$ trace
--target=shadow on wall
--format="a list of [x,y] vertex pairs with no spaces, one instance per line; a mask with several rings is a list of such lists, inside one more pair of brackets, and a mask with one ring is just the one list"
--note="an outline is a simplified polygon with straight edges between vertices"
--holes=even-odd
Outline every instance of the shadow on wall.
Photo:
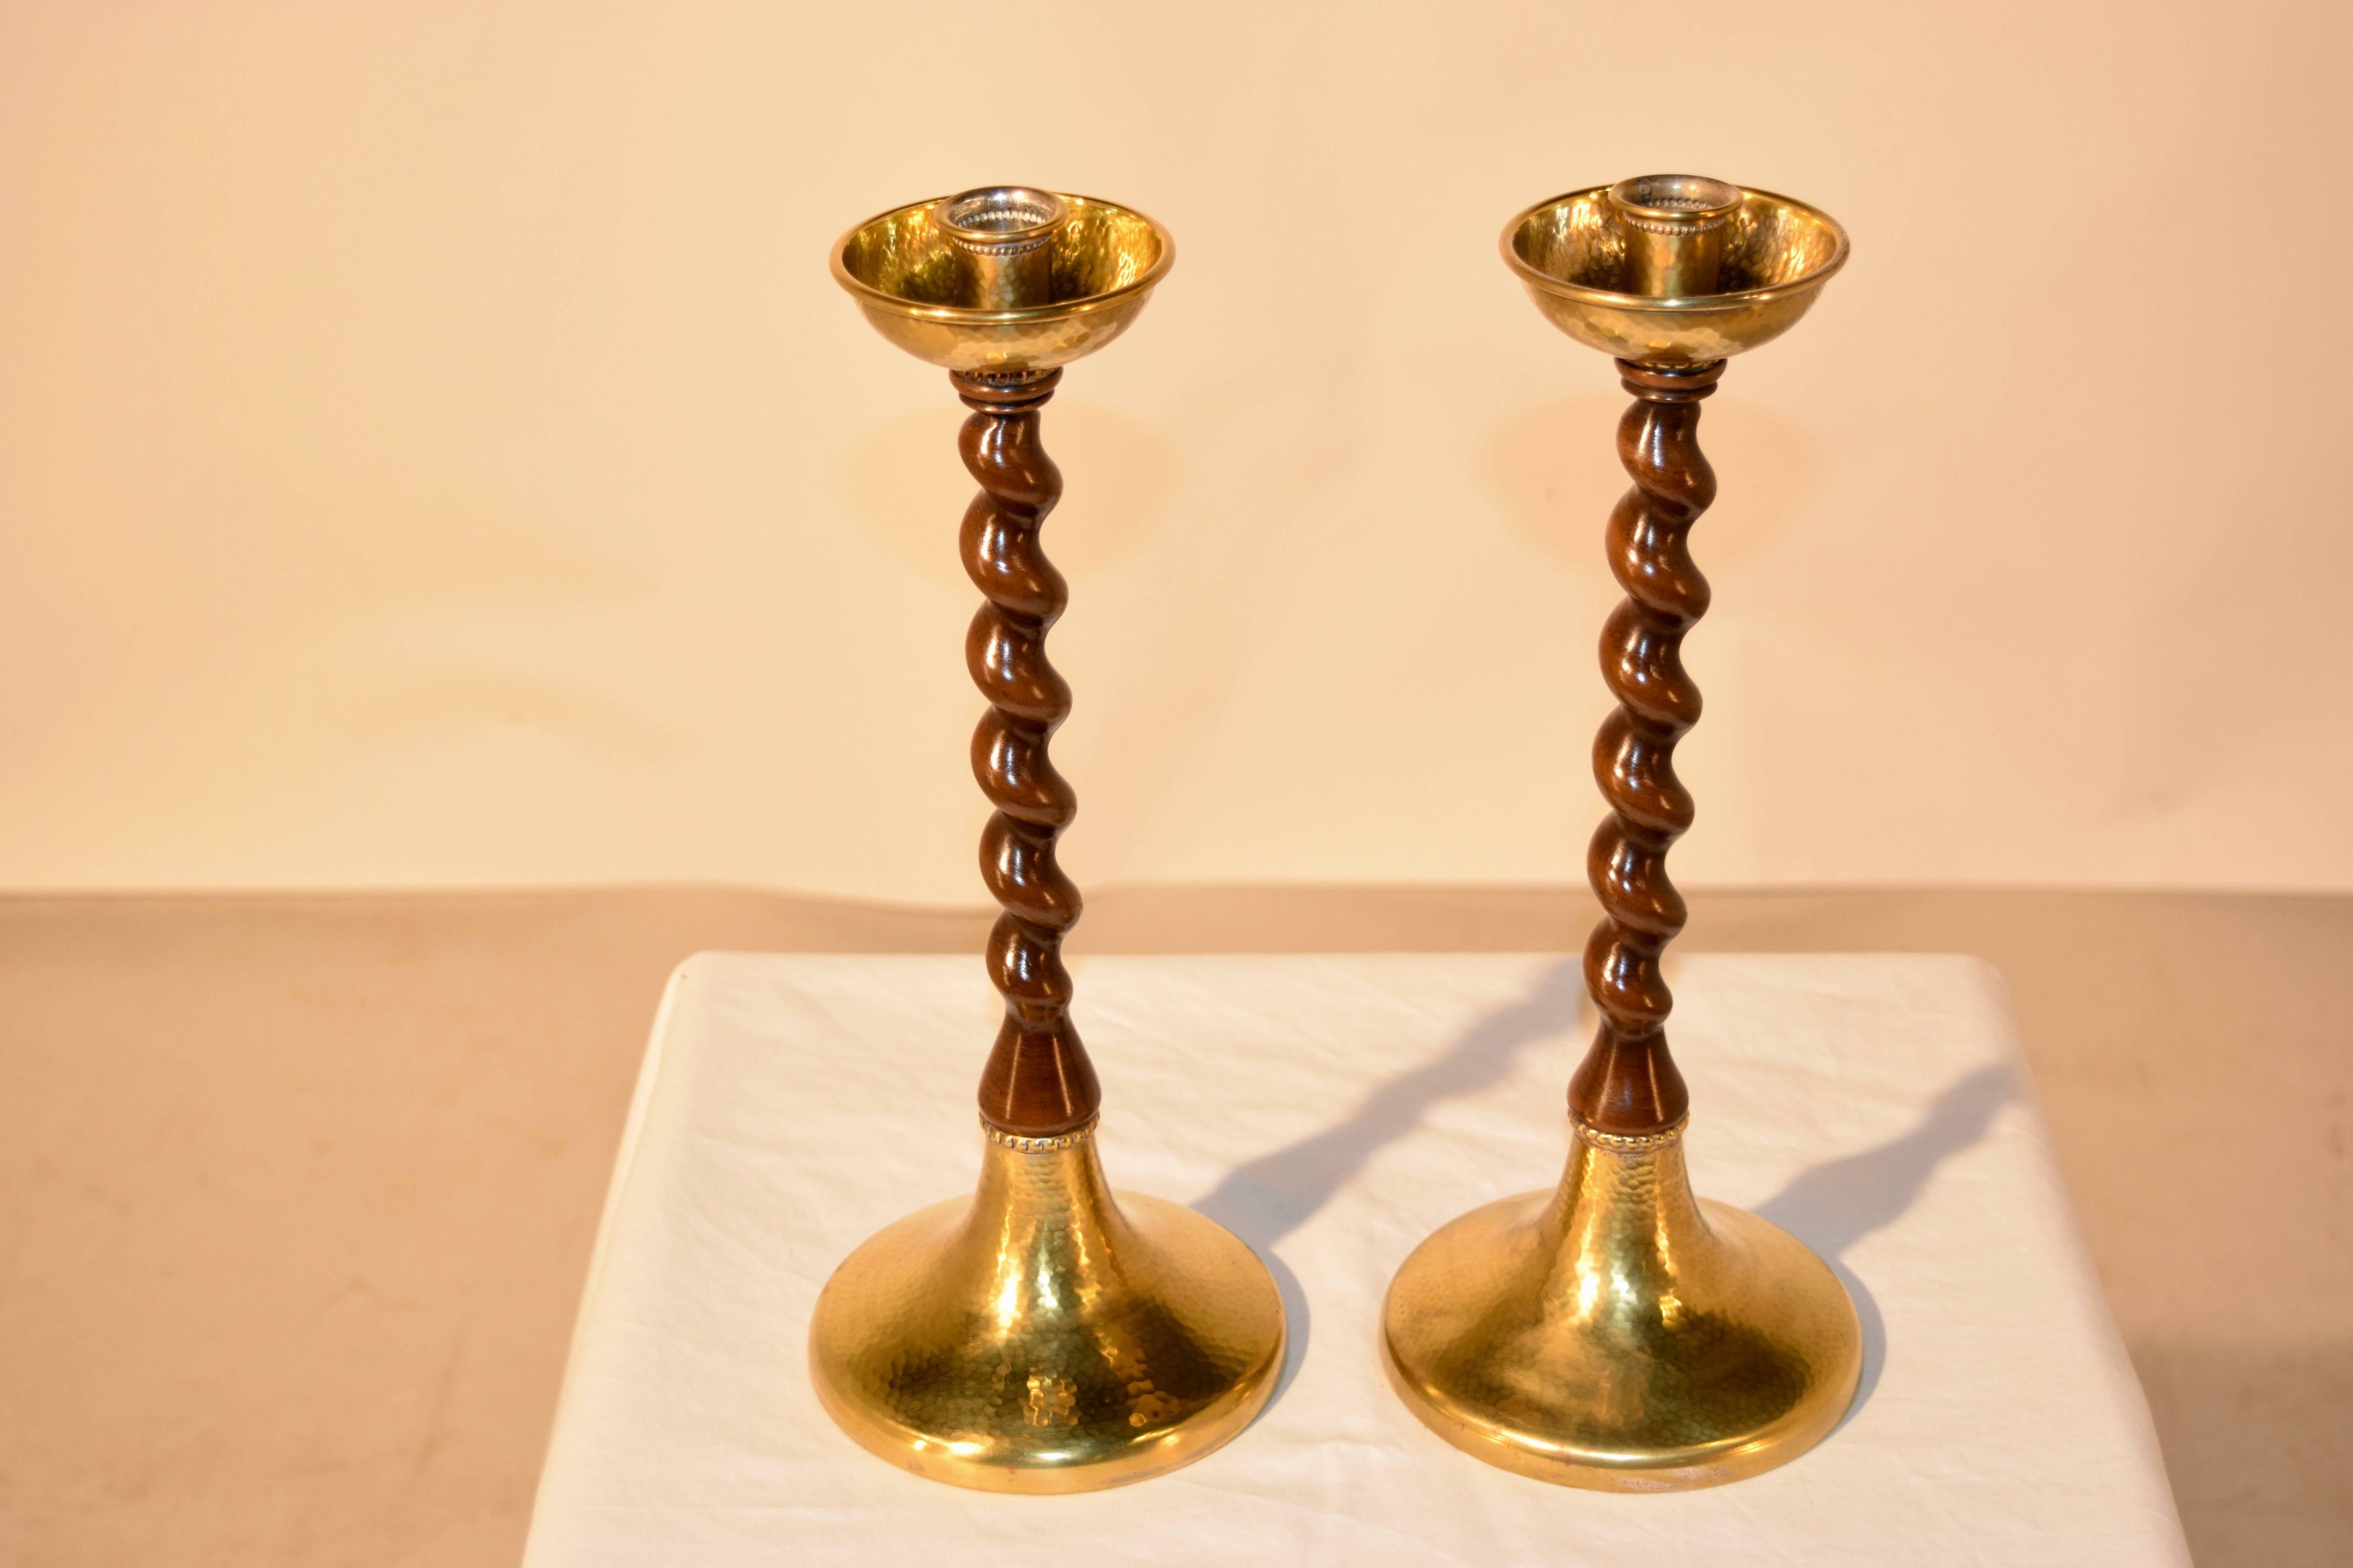
[[[1166,509],[1175,463],[1169,440],[1155,427],[1103,407],[1058,397],[1043,412],[1042,444],[1062,470],[1067,490],[1045,526],[1046,552],[1067,577],[1078,579],[1125,561],[1149,538]],[[838,473],[853,513],[886,552],[927,578],[961,588],[969,587],[958,553],[958,521],[977,489],[957,457],[956,437],[964,415],[941,376],[941,405],[869,429],[848,448]]]
[[[1515,522],[1555,557],[1598,580],[1608,577],[1600,534],[1609,513],[1630,483],[1616,457],[1616,429],[1629,399],[1605,392],[1563,397],[1528,409],[1493,430],[1482,454],[1483,475]],[[1718,498],[1694,532],[1694,551],[1704,571],[1740,566],[1780,535],[1821,469],[1820,447],[1801,428],[1764,408],[1740,401],[1728,383],[1726,391],[1705,403],[1699,440],[1723,481]]]

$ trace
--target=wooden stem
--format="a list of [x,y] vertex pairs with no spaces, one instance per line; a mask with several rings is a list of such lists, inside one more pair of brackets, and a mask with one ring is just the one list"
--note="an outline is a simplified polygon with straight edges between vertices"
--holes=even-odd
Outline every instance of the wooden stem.
[[1061,940],[1082,912],[1081,895],[1055,862],[1055,841],[1075,815],[1075,793],[1050,763],[1048,742],[1070,711],[1070,689],[1046,658],[1043,639],[1068,603],[1065,581],[1042,552],[1039,525],[1062,492],[1060,475],[1039,444],[1039,411],[1053,394],[1060,371],[1003,375],[951,374],[952,383],[971,412],[960,433],[960,455],[981,489],[962,521],[961,548],[965,569],[987,599],[966,635],[967,668],[990,705],[973,737],[971,757],[976,777],[996,809],[983,834],[979,853],[983,879],[1003,910],[986,947],[991,979],[1005,999],[1006,1016],[981,1079],[977,1099],[985,1120],[1009,1134],[1045,1136],[1070,1131],[1094,1118],[1101,1099],[1097,1079],[1068,1013],[1073,986],[1060,954]]
[[1715,496],[1715,477],[1697,444],[1698,403],[1712,393],[1725,368],[1722,361],[1696,367],[1654,368],[1620,360],[1621,384],[1635,398],[1618,427],[1619,457],[1635,484],[1613,511],[1607,532],[1611,568],[1628,595],[1608,620],[1600,640],[1604,679],[1620,703],[1597,734],[1593,755],[1596,777],[1611,809],[1588,848],[1588,876],[1606,912],[1586,946],[1584,973],[1601,1020],[1593,1046],[1569,1084],[1569,1107],[1586,1123],[1607,1132],[1641,1135],[1679,1124],[1688,1110],[1688,1092],[1669,1052],[1663,1026],[1673,1001],[1660,969],[1662,951],[1686,922],[1686,905],[1665,872],[1666,851],[1693,821],[1694,802],[1672,766],[1674,745],[1700,716],[1701,696],[1682,665],[1681,640],[1709,605],[1709,586],[1688,553],[1688,531]]

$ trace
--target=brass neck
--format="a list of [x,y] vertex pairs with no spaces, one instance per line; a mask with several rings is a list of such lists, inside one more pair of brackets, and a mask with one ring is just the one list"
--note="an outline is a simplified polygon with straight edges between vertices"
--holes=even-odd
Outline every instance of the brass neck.
[[1545,1229],[1553,1236],[1556,1279],[1608,1284],[1606,1289],[1579,1289],[1580,1300],[1566,1304],[1573,1317],[1605,1319],[1631,1314],[1626,1328],[1640,1330],[1636,1318],[1655,1317],[1674,1295],[1676,1276],[1687,1251],[1704,1243],[1706,1229],[1691,1187],[1683,1150],[1683,1123],[1658,1133],[1632,1136],[1604,1133],[1572,1117],[1575,1137],[1563,1182],[1552,1198]]
[[991,1276],[979,1297],[1006,1327],[1073,1316],[1106,1283],[1105,1271],[1127,1240],[1130,1229],[1107,1186],[1091,1121],[1070,1132],[1046,1137],[1022,1137],[983,1124],[987,1137],[978,1184],[962,1239],[969,1268]]

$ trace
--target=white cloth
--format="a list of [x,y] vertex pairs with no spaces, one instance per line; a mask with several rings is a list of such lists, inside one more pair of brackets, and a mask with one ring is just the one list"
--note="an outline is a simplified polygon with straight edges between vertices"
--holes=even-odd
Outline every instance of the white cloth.
[[1566,1154],[1563,1084],[1583,1044],[1577,961],[1521,955],[1102,957],[1080,966],[1078,1016],[1106,1088],[1101,1151],[1113,1184],[1188,1202],[1233,1228],[1273,1267],[1292,1318],[1291,1363],[1271,1407],[1231,1445],[1174,1475],[1101,1493],[1031,1499],[967,1491],[918,1479],[857,1449],[823,1415],[807,1377],[804,1342],[814,1298],[839,1260],[883,1223],[973,1185],[979,1140],[970,1095],[997,1007],[974,959],[701,954],[674,976],[646,1062],[584,1303],[526,1555],[526,1568],[976,1563],[1658,1564],[2186,1566],[2189,1562],[2147,1412],[2052,1170],[1997,974],[1973,959],[1912,956],[1692,956],[1679,966],[1673,1040],[1694,1095],[1689,1167],[1701,1193],[1761,1212],[1833,1260],[1862,1310],[1867,1355],[1857,1407],[1823,1446],[1777,1471],[1712,1490],[1633,1497],[1554,1487],[1478,1464],[1424,1429],[1387,1388],[1374,1348],[1378,1305],[1392,1270],[1429,1231],[1476,1204],[1555,1182]]

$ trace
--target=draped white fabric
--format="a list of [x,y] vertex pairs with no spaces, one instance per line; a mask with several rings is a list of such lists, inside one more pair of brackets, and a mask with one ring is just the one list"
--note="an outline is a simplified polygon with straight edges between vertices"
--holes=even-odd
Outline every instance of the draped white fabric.
[[2189,1563],[2147,1414],[2051,1162],[1998,974],[1973,959],[1925,956],[1694,956],[1678,965],[1673,1040],[1694,1092],[1689,1164],[1701,1193],[1760,1211],[1830,1257],[1858,1300],[1867,1335],[1862,1392],[1847,1422],[1818,1449],[1775,1473],[1705,1492],[1633,1497],[1553,1488],[1479,1465],[1425,1431],[1387,1389],[1373,1348],[1379,1299],[1397,1263],[1433,1227],[1479,1202],[1551,1184],[1566,1153],[1561,1090],[1585,1035],[1577,960],[1555,955],[1118,957],[1082,963],[1077,1013],[1106,1085],[1102,1152],[1113,1184],[1192,1203],[1237,1231],[1273,1265],[1293,1318],[1291,1365],[1271,1407],[1232,1445],[1174,1476],[1107,1492],[1042,1500],[967,1492],[914,1479],[855,1448],[820,1412],[804,1368],[812,1300],[839,1259],[882,1223],[972,1185],[978,1137],[969,1097],[996,1005],[976,959],[706,954],[681,967],[654,1032],[585,1300],[526,1556],[527,1568],[1018,1563],[1461,1564],[2175,1565]]

